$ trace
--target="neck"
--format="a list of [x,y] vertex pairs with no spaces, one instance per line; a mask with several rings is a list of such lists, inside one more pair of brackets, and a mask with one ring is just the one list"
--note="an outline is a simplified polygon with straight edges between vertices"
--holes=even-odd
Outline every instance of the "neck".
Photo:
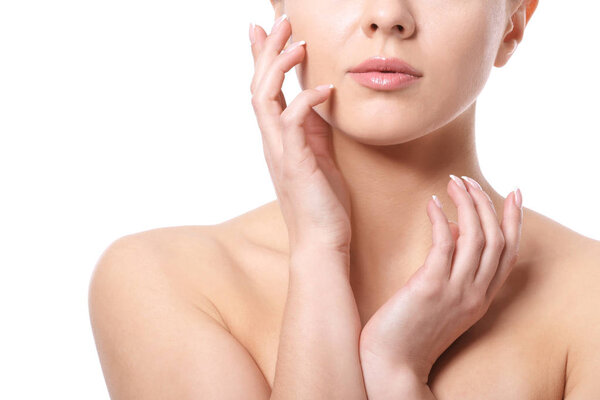
[[499,215],[501,215],[503,198],[491,188],[483,176],[478,163],[475,144],[475,104],[450,123],[417,139],[396,145],[386,146],[365,145],[334,129],[333,136],[333,145],[336,161],[347,183],[352,203],[352,230],[350,275],[356,295],[374,298],[373,302],[380,303],[382,299],[386,299],[406,281],[423,263],[431,245],[431,224],[425,208],[432,194],[438,195],[448,219],[457,221],[456,207],[446,192],[450,173],[459,176],[465,175],[477,180],[492,199]]

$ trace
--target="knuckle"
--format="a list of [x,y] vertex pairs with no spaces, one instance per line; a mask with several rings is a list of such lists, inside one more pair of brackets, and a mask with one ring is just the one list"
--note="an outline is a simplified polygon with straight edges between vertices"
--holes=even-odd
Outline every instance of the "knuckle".
[[486,300],[484,294],[480,294],[478,290],[472,290],[474,291],[464,298],[463,305],[464,309],[468,314],[472,315],[477,316],[481,314],[485,307]]
[[260,97],[259,93],[255,91],[252,96],[251,99],[251,103],[254,109],[255,110],[259,110],[262,102],[262,100]]
[[441,252],[445,254],[452,253],[454,249],[455,245],[454,241],[450,238],[444,238],[446,239],[442,239],[439,243],[438,246]]
[[515,264],[517,261],[519,257],[519,253],[520,252],[517,251],[513,252],[509,259],[509,263],[511,264]]
[[445,287],[442,281],[437,279],[430,279],[420,286],[419,290],[420,290],[421,294],[426,300],[436,302],[440,300],[445,289]]
[[503,236],[504,235],[499,234],[494,236],[494,238],[489,241],[488,245],[493,249],[499,252],[503,250],[505,245],[505,240]]
[[477,230],[472,234],[470,236],[470,240],[473,245],[480,251],[484,248],[486,241],[485,242],[485,237],[482,231],[481,230]]
[[290,127],[295,125],[297,117],[296,117],[292,111],[287,111],[290,110],[290,106],[283,111],[285,112],[282,112],[279,118],[282,125],[282,126],[286,127]]

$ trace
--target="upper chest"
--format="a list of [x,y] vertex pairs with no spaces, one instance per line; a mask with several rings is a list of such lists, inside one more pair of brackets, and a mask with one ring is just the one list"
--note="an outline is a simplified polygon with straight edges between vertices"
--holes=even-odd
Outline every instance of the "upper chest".
[[[438,399],[563,399],[566,350],[555,333],[558,322],[553,317],[548,303],[544,303],[546,287],[540,288],[536,278],[529,275],[524,265],[520,271],[516,268],[486,315],[452,344],[439,358],[431,371],[429,385]],[[287,293],[287,271],[286,258],[278,254],[245,255],[244,266],[238,275],[229,279],[227,285],[219,285],[219,292],[213,292],[210,296],[232,333],[251,354],[271,387],[274,379],[281,324]]]

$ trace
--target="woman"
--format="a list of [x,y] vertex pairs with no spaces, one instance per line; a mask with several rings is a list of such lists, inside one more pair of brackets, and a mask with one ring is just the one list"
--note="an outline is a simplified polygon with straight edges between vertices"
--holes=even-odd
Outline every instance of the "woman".
[[[114,399],[291,399],[559,399],[578,400],[600,398],[599,372],[600,317],[596,309],[600,301],[600,245],[525,207],[519,189],[503,197],[482,176],[474,145],[475,105],[492,67],[505,65],[523,37],[526,25],[537,5],[537,0],[396,1],[273,0],[277,20],[269,35],[260,27],[251,25],[250,36],[256,71],[251,86],[253,105],[263,137],[265,156],[279,199],[219,225],[157,229],[120,238],[107,249],[99,261],[90,286],[90,310],[96,342],[109,391]],[[303,91],[288,105],[281,92],[285,72],[295,66]]]

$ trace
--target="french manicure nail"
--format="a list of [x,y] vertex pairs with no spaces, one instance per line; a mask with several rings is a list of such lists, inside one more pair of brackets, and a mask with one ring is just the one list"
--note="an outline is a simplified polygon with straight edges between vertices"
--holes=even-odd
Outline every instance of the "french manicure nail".
[[249,31],[249,36],[251,44],[254,44],[255,42],[255,24],[252,22],[250,22]]
[[442,205],[437,196],[436,195],[432,195],[432,197],[437,206],[441,209],[442,209]]
[[477,188],[480,190],[482,190],[482,188],[478,182],[471,178],[466,176],[460,176],[464,179],[469,183],[472,187]]
[[317,86],[316,85],[315,89],[320,90],[328,90],[333,88],[335,86],[332,84],[325,84]]
[[513,191],[514,195],[514,201],[516,206],[520,209],[522,209],[522,197],[521,192],[519,188],[517,188],[517,189]]
[[455,183],[461,187],[466,191],[467,190],[466,187],[461,179],[454,175],[451,174],[449,175],[452,180],[454,180]]
[[287,18],[287,16],[288,15],[284,14],[280,16],[274,23],[271,30],[271,33],[275,32],[280,25],[283,20]]
[[283,52],[283,53],[287,53],[300,46],[305,44],[305,42],[306,41],[302,40],[293,43],[286,48]]

